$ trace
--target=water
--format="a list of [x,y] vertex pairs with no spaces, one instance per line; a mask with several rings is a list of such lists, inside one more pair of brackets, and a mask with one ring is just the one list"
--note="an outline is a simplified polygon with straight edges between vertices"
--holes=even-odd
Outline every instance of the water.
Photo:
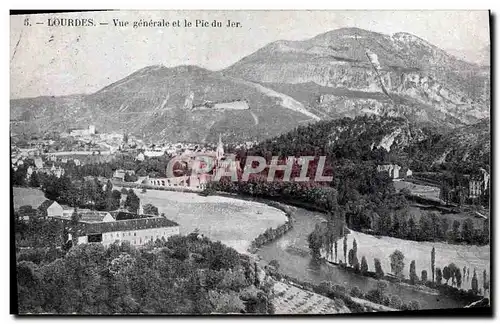
[[[377,280],[352,273],[330,264],[315,262],[310,255],[307,240],[308,234],[312,232],[316,224],[320,222],[324,219],[320,213],[297,208],[295,218],[294,228],[288,232],[281,238],[265,246],[261,247],[257,253],[266,263],[274,259],[278,261],[280,265],[280,271],[287,275],[303,281],[319,284],[324,281],[329,281],[335,284],[340,284],[350,289],[356,285],[364,292],[377,288]],[[415,290],[411,287],[388,283],[386,294],[397,295],[406,303],[412,300],[417,300],[420,304],[422,309],[449,308],[457,308],[465,306],[464,302],[447,296],[431,294]],[[339,245],[338,254],[343,256],[342,245]]]

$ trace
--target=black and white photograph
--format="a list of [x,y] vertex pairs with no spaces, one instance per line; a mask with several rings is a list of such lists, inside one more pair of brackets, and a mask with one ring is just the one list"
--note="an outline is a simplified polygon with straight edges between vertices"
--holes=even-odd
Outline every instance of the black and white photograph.
[[388,314],[395,315],[492,315],[491,196],[492,181],[491,146],[491,12],[484,10],[91,10],[66,12],[10,12],[10,256],[11,313],[18,315],[134,315],[275,316]]

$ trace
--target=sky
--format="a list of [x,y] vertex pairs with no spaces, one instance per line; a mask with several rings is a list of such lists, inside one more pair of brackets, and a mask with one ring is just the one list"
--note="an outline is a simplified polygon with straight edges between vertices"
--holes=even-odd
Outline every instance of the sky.
[[[463,53],[471,60],[479,59],[484,53],[483,49],[489,45],[489,17],[487,11],[148,11],[113,11],[109,12],[97,12],[11,16],[10,58],[11,66],[10,72],[11,98],[66,95],[94,92],[144,67],[151,65],[163,65],[169,67],[180,65],[196,65],[213,70],[225,68],[269,43],[278,40],[303,40],[334,29],[346,27],[356,27],[386,34],[409,32],[455,54]],[[93,19],[96,26],[80,27],[48,26],[48,20],[55,21],[59,18]],[[163,19],[171,23],[179,20],[182,27],[143,27],[133,28],[133,21]],[[194,27],[197,19],[212,22],[216,20],[223,23],[223,27]],[[130,22],[127,27],[115,27],[113,19]],[[228,20],[241,23],[241,27],[225,27]],[[184,20],[193,22],[193,27],[184,27]],[[31,26],[23,25],[28,16]]]

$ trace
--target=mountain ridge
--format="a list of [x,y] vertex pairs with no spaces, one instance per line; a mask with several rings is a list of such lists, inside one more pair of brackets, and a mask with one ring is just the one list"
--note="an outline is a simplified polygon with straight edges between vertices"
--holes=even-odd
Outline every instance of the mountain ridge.
[[[64,130],[72,123],[95,123],[101,131],[128,131],[153,140],[172,140],[201,141],[212,140],[220,133],[239,141],[260,140],[278,135],[302,124],[324,119],[352,117],[362,114],[373,114],[403,117],[415,122],[453,128],[473,123],[490,115],[484,106],[490,103],[474,94],[465,93],[461,88],[464,72],[476,73],[478,67],[456,59],[450,55],[435,57],[447,53],[419,37],[403,32],[387,35],[355,28],[342,28],[323,33],[302,41],[279,40],[271,43],[222,70],[213,71],[194,65],[183,65],[172,67],[160,65],[147,66],[90,94],[54,97],[11,99],[11,119],[16,121],[14,132],[29,132],[30,125],[39,131]],[[450,75],[443,84],[427,74],[436,72],[434,65],[440,63],[445,71],[437,76]]]

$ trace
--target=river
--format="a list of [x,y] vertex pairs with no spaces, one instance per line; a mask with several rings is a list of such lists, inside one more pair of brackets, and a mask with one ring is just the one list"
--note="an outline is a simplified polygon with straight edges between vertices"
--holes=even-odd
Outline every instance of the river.
[[[331,264],[314,262],[311,257],[308,246],[307,239],[308,234],[312,232],[316,224],[323,220],[321,213],[306,210],[300,208],[296,208],[294,228],[288,232],[281,238],[260,248],[256,253],[262,258],[261,263],[267,263],[273,260],[278,260],[280,267],[280,271],[285,274],[303,281],[319,284],[323,281],[329,281],[335,284],[340,284],[345,286],[349,289],[357,285],[364,292],[376,288],[377,284],[377,280],[352,273]],[[386,293],[399,296],[403,302],[408,302],[415,299],[419,302],[422,309],[451,308],[457,308],[465,306],[465,302],[442,295],[435,295],[415,290],[408,286],[403,286],[387,282],[388,285]],[[342,253],[342,245],[339,245],[339,257]]]

